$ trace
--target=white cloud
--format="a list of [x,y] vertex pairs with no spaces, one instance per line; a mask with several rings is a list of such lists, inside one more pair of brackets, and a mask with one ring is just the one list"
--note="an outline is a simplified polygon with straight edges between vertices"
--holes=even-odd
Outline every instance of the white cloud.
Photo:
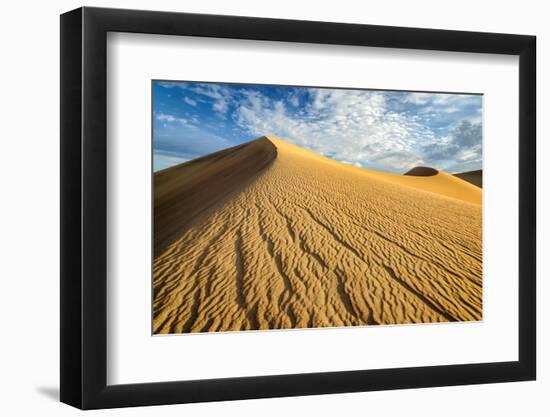
[[202,95],[208,97],[213,100],[212,107],[215,111],[223,115],[227,110],[232,99],[232,95],[231,90],[227,88],[222,85],[214,84],[198,84],[198,85],[191,87],[190,90],[197,94]]
[[177,118],[174,116],[167,114],[159,113],[156,117],[157,120],[165,122],[174,122],[178,121],[180,122],[184,122],[184,119]]
[[164,88],[170,89],[175,87],[179,87],[179,85],[178,83],[166,82],[158,82],[158,85]]
[[193,119],[189,120],[184,118],[178,117],[168,114],[162,113],[158,113],[160,114],[156,114],[156,119],[161,122],[168,123],[178,123],[182,125],[191,128],[196,127],[191,124],[197,119]]
[[409,103],[411,103],[417,105],[423,105],[427,104],[430,100],[432,95],[428,93],[409,93],[403,97],[403,101]]
[[309,103],[296,112],[291,102],[288,109],[282,101],[273,101],[257,92],[250,92],[241,102],[234,114],[235,122],[242,128],[254,135],[273,135],[341,161],[363,161],[374,168],[397,172],[405,171],[424,162],[418,150],[418,141],[435,140],[434,133],[419,123],[416,117],[403,114],[390,110],[384,92],[317,89],[311,89]]
[[427,160],[432,164],[443,161],[443,168],[451,173],[467,171],[480,168],[482,164],[482,129],[481,122],[472,121],[468,119],[463,119],[459,122],[454,124],[449,130],[449,135],[436,142],[424,145]]
[[[177,83],[165,82],[160,82],[159,85],[165,88],[172,88],[177,87],[184,91],[188,90],[196,94],[210,99],[213,109],[221,115],[223,116],[226,112],[232,100],[232,90],[220,84],[200,83],[193,83],[181,82]],[[184,97],[184,101],[193,106],[196,106],[197,100],[203,102],[200,98],[195,97],[195,99],[188,97]]]
[[345,164],[352,165],[358,167],[362,167],[362,166],[359,162],[355,162],[351,161],[350,161],[343,160],[339,161]]
[[194,100],[188,97],[184,97],[184,99],[183,100],[188,104],[192,106],[196,106],[197,104],[198,103]]
[[[481,97],[473,95],[395,92],[389,91],[306,88],[289,88],[284,91],[261,87],[241,86],[226,84],[194,83],[161,83],[166,88],[179,87],[184,93],[183,100],[194,107],[198,102],[208,104],[212,110],[209,114],[224,119],[223,126],[241,136],[243,132],[251,136],[273,135],[319,153],[341,161],[387,171],[402,173],[418,165],[427,165],[435,168],[460,170],[464,166],[481,165],[481,140],[480,136],[481,116]],[[204,133],[217,125],[210,116],[207,120],[187,113],[180,117],[160,112],[155,118],[164,123],[167,131],[171,129],[194,128]],[[471,129],[460,124],[464,121],[469,122]],[[216,135],[225,135],[214,129]]]

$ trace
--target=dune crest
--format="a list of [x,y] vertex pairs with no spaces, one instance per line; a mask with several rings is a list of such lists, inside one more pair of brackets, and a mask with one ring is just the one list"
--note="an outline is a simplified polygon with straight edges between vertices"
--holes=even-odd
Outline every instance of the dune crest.
[[162,170],[154,175],[154,220],[155,254],[159,253],[181,229],[189,225],[197,216],[212,206],[222,201],[232,193],[241,189],[249,182],[254,180],[255,176],[275,159],[277,152],[274,144],[264,137],[257,140],[207,155],[203,157]]
[[[159,206],[170,214],[170,219],[162,219],[166,243],[154,259],[154,333],[169,333],[271,329],[480,320],[482,316],[482,266],[480,189],[443,171],[428,178],[387,174],[343,164],[272,137],[263,137],[255,141],[193,161],[158,173],[164,192],[158,195]],[[195,198],[183,204],[178,200],[192,189]],[[211,185],[222,191],[222,196],[212,192]]]

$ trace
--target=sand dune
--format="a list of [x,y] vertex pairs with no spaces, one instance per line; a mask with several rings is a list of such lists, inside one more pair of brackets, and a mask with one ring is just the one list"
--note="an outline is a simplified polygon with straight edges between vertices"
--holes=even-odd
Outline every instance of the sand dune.
[[[482,193],[481,189],[469,183],[450,174],[430,168],[422,167],[418,167],[408,172],[399,183],[405,185],[436,193],[441,195],[454,198],[468,202],[481,205],[482,201]],[[420,171],[424,175],[418,175]],[[429,169],[430,174],[426,175]]]
[[199,214],[211,206],[222,200],[232,193],[241,189],[254,179],[256,174],[269,164],[276,156],[276,149],[273,144],[255,141],[211,154],[207,156],[163,170],[154,175],[154,220],[155,254],[159,253],[173,238]]
[[417,167],[410,170],[404,175],[393,174],[359,168],[350,166],[349,168],[361,172],[363,176],[366,172],[373,179],[378,179],[384,181],[388,181],[396,185],[400,185],[426,191],[476,204],[482,205],[482,193],[481,189],[464,180],[460,179],[455,176],[442,171],[427,167]]
[[436,175],[440,172],[438,170],[433,168],[429,167],[418,166],[411,169],[403,175],[409,176],[426,177],[431,177]]
[[476,186],[481,188],[482,187],[483,171],[481,170],[478,170],[474,171],[470,171],[461,173],[457,173],[453,175]]
[[481,189],[441,171],[429,176],[393,175],[345,165],[275,138],[263,137],[248,144],[220,152],[155,174],[155,228],[163,231],[155,241],[153,333],[168,333],[316,327],[481,320],[482,314]]

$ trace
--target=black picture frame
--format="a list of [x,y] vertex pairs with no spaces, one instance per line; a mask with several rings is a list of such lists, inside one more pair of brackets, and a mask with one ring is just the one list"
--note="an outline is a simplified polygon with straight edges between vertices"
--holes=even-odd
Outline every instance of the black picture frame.
[[[536,376],[536,155],[536,38],[531,36],[334,23],[162,12],[93,8],[84,7],[61,15],[61,354],[61,401],[82,409],[89,409],[290,396],[534,380]],[[108,32],[120,32],[311,43],[514,55],[519,56],[519,273],[519,361],[334,372],[117,385],[107,386],[107,287],[106,283],[107,205],[107,180],[106,41]]]

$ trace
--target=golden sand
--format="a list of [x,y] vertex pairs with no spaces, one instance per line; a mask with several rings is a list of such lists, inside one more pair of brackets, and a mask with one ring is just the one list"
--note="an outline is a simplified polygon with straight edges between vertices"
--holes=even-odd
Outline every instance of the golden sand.
[[482,315],[482,238],[481,188],[441,171],[429,176],[405,176],[383,173],[343,164],[272,137],[264,137],[255,141],[155,173],[155,240],[153,322],[154,333],[170,333],[414,323],[481,320]]

